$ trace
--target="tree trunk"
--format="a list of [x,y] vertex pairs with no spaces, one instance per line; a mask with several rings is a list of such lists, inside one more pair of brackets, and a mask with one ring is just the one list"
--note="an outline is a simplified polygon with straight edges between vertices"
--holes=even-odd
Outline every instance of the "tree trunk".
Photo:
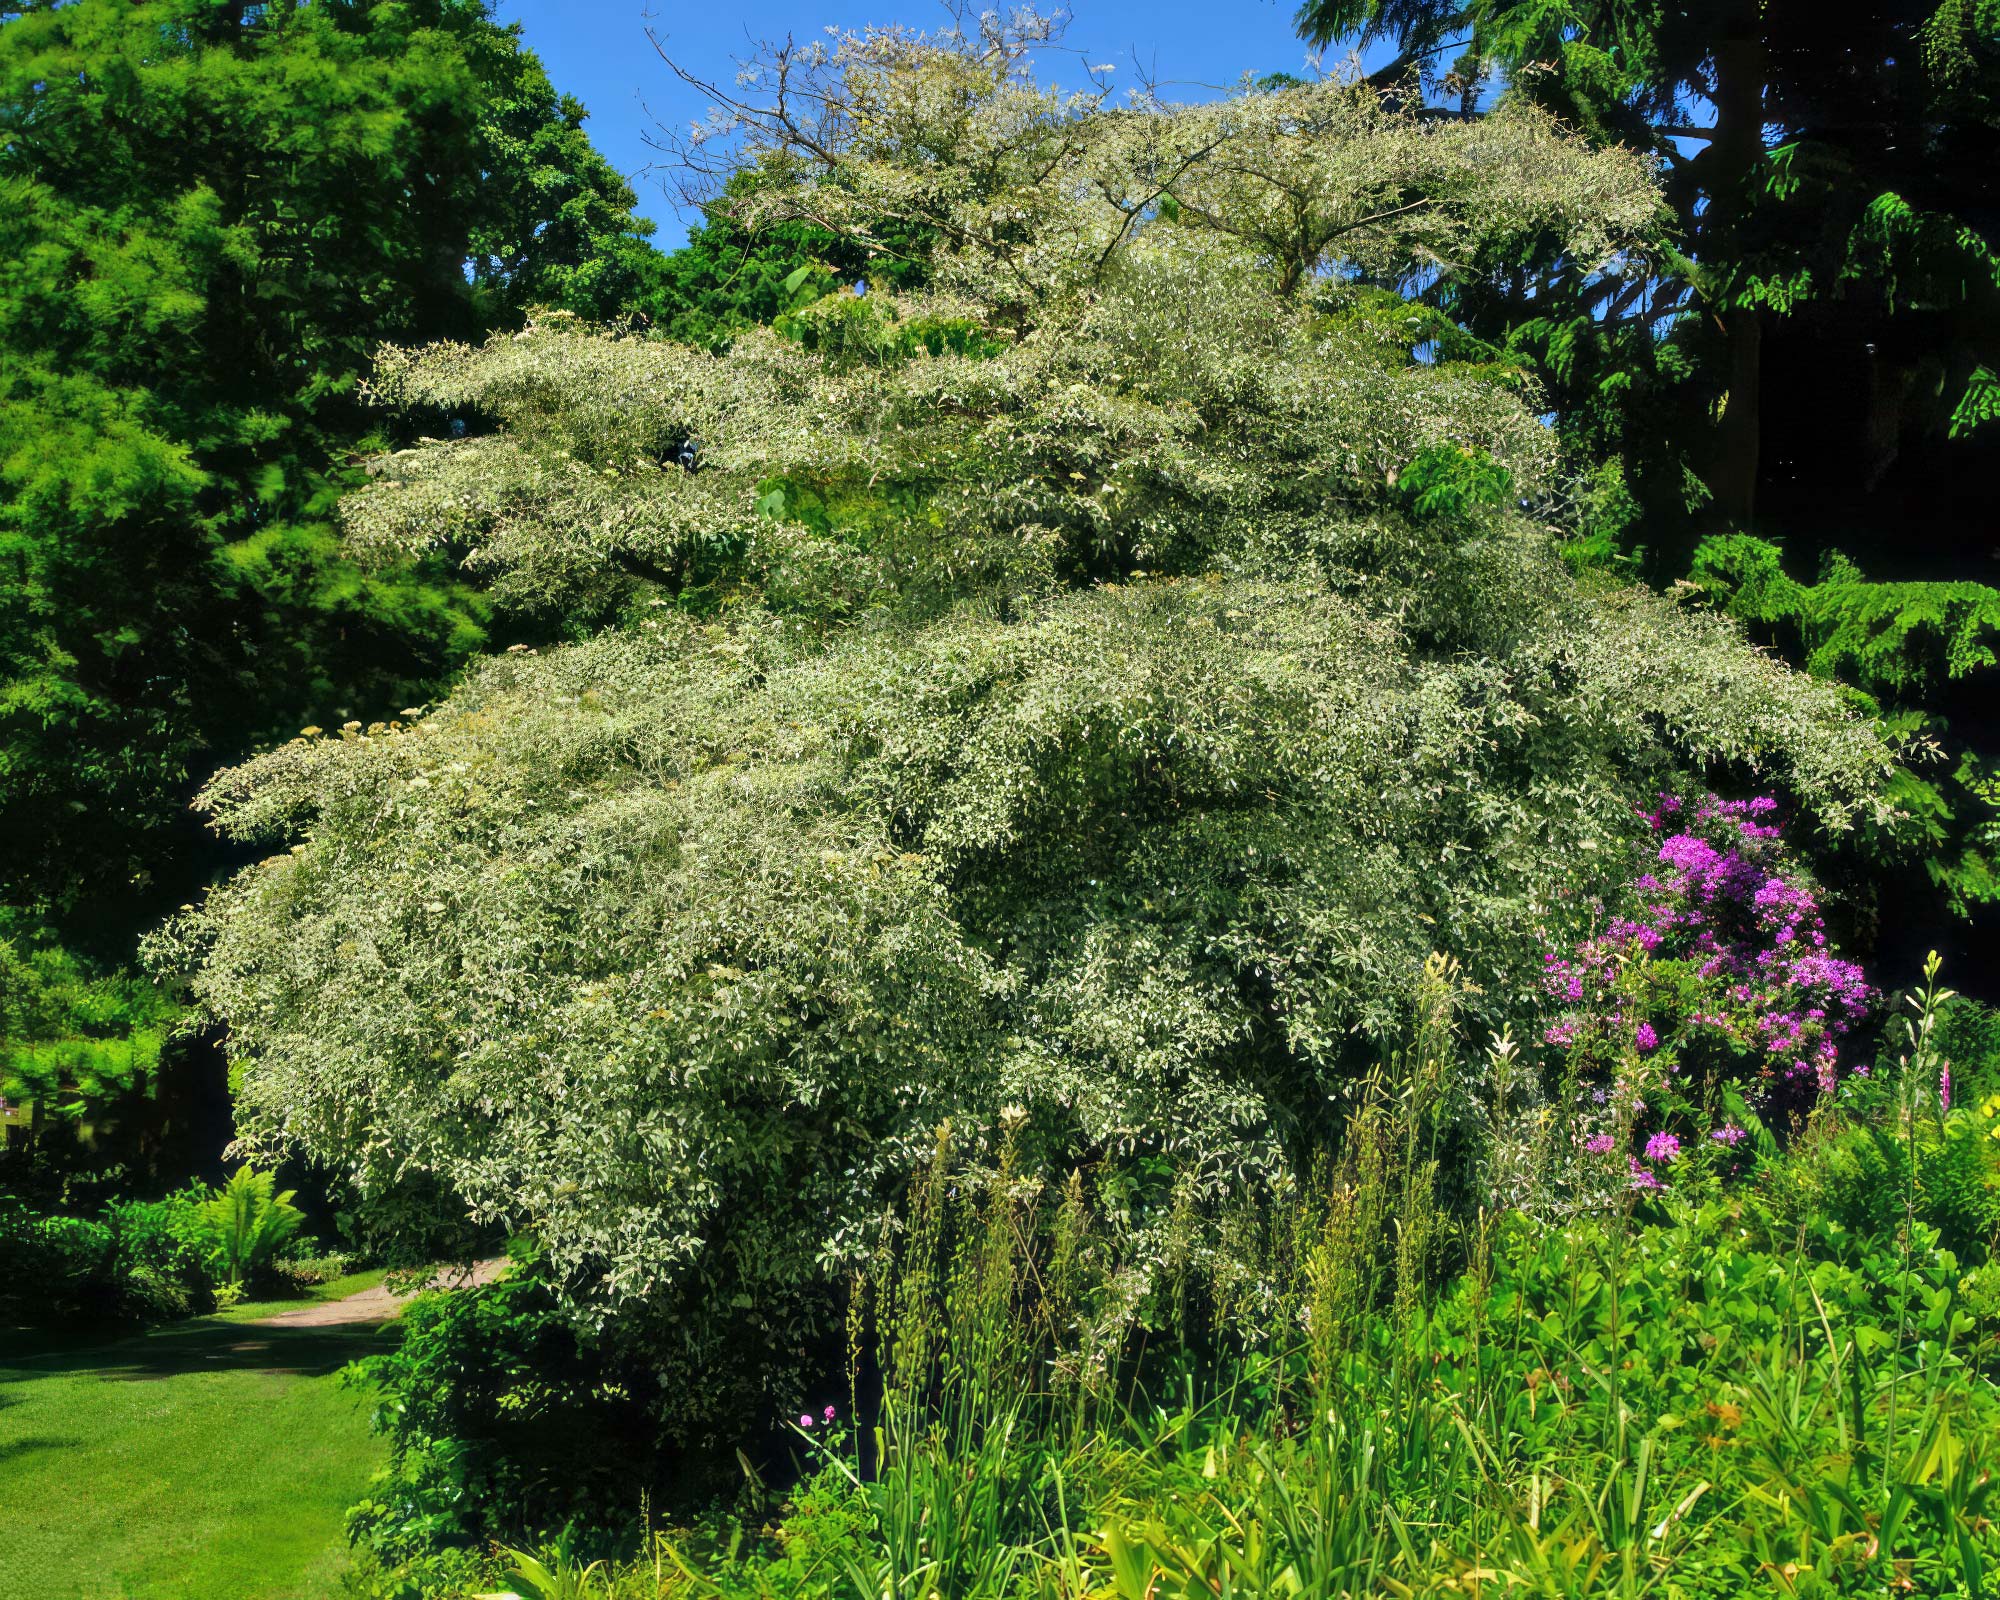
[[1714,517],[1733,527],[1748,527],[1754,514],[1760,462],[1761,436],[1760,406],[1762,323],[1755,307],[1737,307],[1723,314],[1727,348],[1727,387],[1722,413],[1717,422],[1713,460],[1708,477]]
[[[1707,154],[1706,207],[1700,253],[1710,273],[1718,273],[1745,247],[1736,227],[1748,204],[1746,188],[1764,155],[1763,122],[1765,50],[1753,12],[1716,47],[1716,132]],[[1717,426],[1708,480],[1715,519],[1736,526],[1748,526],[1754,514],[1760,462],[1761,310],[1734,300],[1743,286],[1735,281],[1715,306],[1726,340],[1726,393]]]

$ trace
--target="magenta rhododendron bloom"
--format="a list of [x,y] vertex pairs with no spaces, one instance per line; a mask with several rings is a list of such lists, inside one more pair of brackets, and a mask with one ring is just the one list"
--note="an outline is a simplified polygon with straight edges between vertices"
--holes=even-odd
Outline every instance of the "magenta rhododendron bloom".
[[[1600,930],[1544,958],[1543,989],[1559,1009],[1542,1034],[1545,1045],[1564,1054],[1585,1095],[1642,1138],[1645,1161],[1664,1168],[1684,1153],[1680,1136],[1659,1126],[1698,1116],[1691,1092],[1717,1076],[1756,1082],[1766,1103],[1797,1102],[1836,1086],[1839,1043],[1861,1020],[1873,994],[1859,967],[1833,953],[1811,878],[1786,851],[1774,799],[1726,801],[1712,795],[1692,803],[1667,795],[1647,818],[1654,836],[1647,861],[1614,899]],[[1629,1158],[1631,1188],[1664,1188],[1660,1175],[1634,1156]],[[1748,1135],[1731,1123],[1708,1136],[1731,1149]],[[1584,1145],[1592,1154],[1609,1154],[1618,1140],[1600,1133]],[[1940,1096],[1948,1105],[1949,1078],[1940,1081]]]
[[[1608,1070],[1626,1039],[1642,1055],[1670,1046],[1674,1058],[1700,1046],[1749,1063],[1768,1093],[1827,1090],[1835,1084],[1838,1043],[1862,1018],[1872,994],[1860,968],[1830,952],[1822,911],[1803,873],[1786,854],[1773,800],[1725,801],[1711,795],[1693,806],[1668,796],[1648,819],[1657,838],[1652,867],[1634,876],[1621,913],[1567,954],[1545,957],[1544,989],[1564,1010],[1543,1034],[1551,1047],[1584,1051],[1589,1061]],[[1648,965],[1675,962],[1698,981],[1690,1006],[1685,984],[1651,993],[1635,988]],[[1644,1008],[1649,1020],[1631,1026],[1631,1010]]]

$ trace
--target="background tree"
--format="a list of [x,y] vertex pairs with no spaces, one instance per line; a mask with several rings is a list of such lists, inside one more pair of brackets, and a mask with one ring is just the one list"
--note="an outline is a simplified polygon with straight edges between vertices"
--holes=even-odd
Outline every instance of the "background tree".
[[[588,144],[580,105],[555,93],[536,58],[476,0],[322,0],[255,6],[200,0],[83,0],[0,10],[0,886],[0,937],[26,971],[60,942],[88,966],[128,960],[137,929],[194,891],[216,859],[185,819],[192,787],[213,765],[300,726],[398,706],[440,680],[484,638],[485,602],[447,572],[415,564],[363,573],[344,555],[326,518],[352,463],[385,438],[362,390],[371,353],[383,339],[476,338],[539,302],[610,317],[639,304],[662,271],[629,189]],[[87,1038],[120,1032],[118,1011],[80,977],[47,993],[96,996],[88,1007],[10,1007],[0,1050],[52,1059],[22,1021]],[[125,1023],[153,1027],[143,1005]]]
[[756,224],[738,220],[754,211],[755,174],[747,171],[732,174],[715,194],[691,193],[685,199],[703,218],[690,227],[684,247],[664,257],[656,284],[640,306],[653,329],[679,342],[719,350],[741,331],[766,324],[839,286],[866,281],[888,288],[918,287],[924,280],[929,241],[919,239],[894,256],[886,256],[827,228],[800,219]]
[[1434,114],[1468,116],[1511,96],[1543,105],[1594,138],[1643,150],[1661,163],[1676,245],[1645,275],[1576,274],[1529,235],[1509,242],[1486,273],[1448,284],[1433,298],[1471,331],[1524,357],[1546,384],[1577,461],[1611,460],[1581,488],[1582,555],[1639,560],[1658,582],[1690,577],[1798,661],[1850,683],[1904,732],[1939,739],[1938,756],[1902,781],[1903,802],[1923,826],[1874,861],[1882,915],[1898,948],[1966,947],[1967,928],[1937,925],[1942,911],[1979,919],[1969,970],[1986,965],[2000,889],[1993,676],[2000,617],[1987,489],[2000,473],[2000,42],[2000,9],[1972,0],[1875,5],[1700,0],[1664,7],[1607,0],[1311,0],[1299,18],[1314,43],[1389,41],[1396,51],[1376,79],[1421,87]]

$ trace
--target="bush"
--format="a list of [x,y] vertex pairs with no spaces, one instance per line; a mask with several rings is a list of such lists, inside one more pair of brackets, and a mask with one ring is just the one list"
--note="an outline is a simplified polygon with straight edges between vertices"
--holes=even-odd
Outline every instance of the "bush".
[[1785,1175],[1787,1213],[1802,1222],[1824,1217],[1867,1237],[1893,1236],[1905,1223],[1906,1212],[1970,1266],[1986,1262],[2000,1236],[2000,1140],[1993,1136],[1998,1122],[1972,1106],[1915,1118],[1902,1127],[1890,1118],[1888,1097],[1862,1079],[1802,1142]]
[[0,1293],[14,1312],[41,1321],[114,1317],[120,1310],[120,1277],[116,1269],[116,1238],[106,1223],[61,1215],[38,1215],[11,1196],[0,1195]]
[[1938,981],[1941,963],[1934,952],[1926,962],[1924,987],[1902,998],[1872,1069],[1857,1069],[1820,1108],[1791,1161],[1767,1174],[1767,1188],[1785,1214],[1802,1229],[1832,1220],[1864,1237],[1883,1237],[1921,1227],[1970,1264],[1986,1263],[2000,1241],[2000,1093],[1979,1094],[1992,1062],[1956,1053],[1977,1040],[1983,1007],[1969,1007]]
[[[788,1387],[943,1122],[986,1130],[1012,1105],[1048,1167],[1118,1166],[1144,1225],[1167,1226],[1176,1182],[1205,1200],[1299,1181],[1328,1146],[1384,1040],[1405,1024],[1429,953],[1456,956],[1495,1026],[1534,1003],[1542,949],[1586,929],[1660,789],[1756,772],[1830,831],[1886,814],[1887,745],[1833,687],[1785,670],[1690,604],[1572,574],[1534,509],[1555,486],[1553,443],[1507,365],[1423,360],[1353,293],[1353,272],[1430,271],[1540,228],[1595,263],[1647,231],[1655,204],[1644,165],[1572,138],[1526,106],[1470,127],[1417,119],[1336,81],[1103,115],[994,69],[988,44],[867,35],[802,65],[870,129],[958,107],[942,125],[869,132],[854,155],[878,194],[945,206],[928,298],[832,297],[715,355],[546,318],[505,339],[385,354],[374,393],[473,430],[387,459],[342,510],[357,549],[461,559],[562,648],[512,647],[421,713],[305,734],[211,781],[198,803],[223,833],[263,852],[154,943],[227,1033],[245,1138],[321,1162],[379,1212],[422,1172],[447,1210],[532,1233],[570,1315],[651,1364],[689,1442],[721,1443]],[[965,139],[979,198],[934,178]],[[860,192],[828,180],[813,203],[844,207]],[[1294,204],[1318,220],[1267,231]]]
[[184,1195],[157,1202],[121,1202],[110,1206],[101,1220],[38,1213],[11,1197],[0,1197],[0,1295],[13,1313],[36,1323],[169,1321],[208,1309],[212,1301],[199,1250],[187,1234],[190,1200]]
[[329,1284],[360,1270],[366,1259],[359,1254],[344,1252],[285,1257],[271,1263],[266,1275],[272,1280],[294,1291],[301,1291]]
[[207,1192],[197,1185],[154,1201],[125,1200],[113,1202],[106,1210],[106,1220],[116,1235],[121,1260],[134,1267],[142,1267],[172,1277],[195,1281],[206,1280],[205,1253],[208,1246],[198,1212]]
[[245,1169],[220,1191],[196,1185],[157,1200],[113,1200],[99,1220],[39,1212],[17,1198],[0,1194],[0,1295],[35,1321],[96,1320],[155,1323],[213,1310],[219,1292],[236,1297],[253,1275],[280,1276],[295,1284],[325,1282],[353,1268],[348,1257],[321,1258],[280,1273],[274,1256],[297,1235],[304,1219],[284,1196],[274,1194],[270,1176]]
[[660,1460],[657,1416],[662,1402],[656,1375],[580,1336],[565,1315],[542,1262],[523,1252],[508,1275],[484,1287],[421,1296],[405,1308],[398,1348],[361,1364],[356,1379],[380,1386],[383,1398],[374,1422],[389,1440],[391,1462],[350,1516],[349,1531],[383,1593],[394,1594],[399,1582],[434,1582],[439,1572],[462,1576],[472,1555],[496,1541],[513,1542],[581,1520],[620,1523],[636,1515]]
[[214,1296],[205,1280],[196,1279],[194,1283],[141,1266],[125,1270],[119,1284],[121,1310],[128,1319],[145,1324],[171,1322],[213,1309]]
[[1639,876],[1623,888],[1608,924],[1565,955],[1548,954],[1544,982],[1552,999],[1571,1008],[1545,1031],[1545,1041],[1564,1050],[1572,1073],[1622,1081],[1620,1087],[1678,1099],[1676,1076],[1690,1083],[1740,1077],[1756,1084],[1765,1106],[1801,1105],[1838,1084],[1839,1044],[1861,1019],[1874,996],[1859,966],[1839,958],[1831,945],[1814,885],[1785,843],[1777,800],[1767,797],[1732,803],[1712,794],[1693,805],[1663,794],[1648,820],[1658,844]]
[[1954,1103],[1974,1105],[2000,1093],[2000,1010],[1964,996],[1954,995],[1942,1005],[1936,1031],[1936,1051],[1951,1065],[1954,1081]]
[[127,1291],[141,1320],[160,1321],[211,1309],[213,1301],[207,1242],[199,1218],[205,1190],[195,1186],[157,1201],[120,1201],[108,1206],[105,1217],[115,1236],[118,1268],[125,1275]]

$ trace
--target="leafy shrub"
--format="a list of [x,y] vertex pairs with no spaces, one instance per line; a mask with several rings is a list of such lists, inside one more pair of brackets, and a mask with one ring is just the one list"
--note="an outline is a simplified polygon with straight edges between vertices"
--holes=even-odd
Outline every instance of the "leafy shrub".
[[1834,954],[1810,876],[1786,850],[1774,799],[1732,802],[1710,795],[1695,805],[1664,795],[1648,819],[1658,842],[1656,857],[1622,895],[1617,915],[1567,956],[1547,955],[1545,983],[1552,997],[1573,1009],[1546,1030],[1545,1041],[1564,1050],[1573,1069],[1604,1078],[1646,1056],[1649,1092],[1669,1092],[1676,1073],[1692,1080],[1719,1066],[1756,1084],[1767,1101],[1796,1104],[1836,1087],[1839,1043],[1862,1018],[1872,994],[1860,968]]
[[176,1321],[211,1309],[215,1302],[214,1293],[203,1279],[191,1283],[182,1277],[165,1274],[144,1266],[129,1268],[123,1275],[119,1285],[122,1312],[134,1320],[148,1324]]
[[1954,1098],[1960,1104],[1976,1104],[2000,1092],[2000,1010],[1961,995],[1952,996],[1941,1005],[1934,1043],[1938,1054],[1950,1064],[1955,1083]]
[[[749,619],[721,634],[682,623],[490,667],[421,730],[289,746],[222,790],[244,829],[296,807],[318,812],[311,843],[238,881],[181,931],[206,950],[198,982],[243,1058],[242,1123],[309,1137],[371,1197],[394,1193],[413,1149],[476,1215],[526,1218],[583,1316],[614,1316],[666,1371],[696,1433],[727,1435],[742,1419],[725,1415],[824,1327],[827,1279],[873,1248],[876,1220],[947,1118],[984,1126],[1010,1100],[1026,1105],[1051,1160],[1162,1160],[1208,1194],[1278,1180],[1326,1134],[1377,1035],[1405,1016],[1426,950],[1442,936],[1476,974],[1489,1008],[1535,987],[1538,950],[1523,907],[1581,908],[1599,869],[1625,857],[1636,795],[1615,785],[1654,713],[1617,698],[1639,634],[1654,666],[1684,618],[1622,616],[1592,643],[1586,618],[1513,676],[1574,711],[1532,718],[1558,745],[1545,758],[1598,773],[1551,812],[1540,805],[1531,729],[1495,741],[1462,656],[1400,658],[1387,624],[1295,585],[1161,587],[1064,599],[1003,632],[969,618],[903,637],[801,652]],[[1764,716],[1766,667],[1745,660],[1744,713]],[[357,964],[345,952],[364,926],[380,960]],[[1441,877],[1427,865],[1448,852],[1480,866]],[[1598,686],[1572,704],[1561,685],[1579,671]]]
[[1840,1085],[1840,1047],[1875,997],[1860,967],[1835,954],[1811,877],[1786,848],[1775,799],[1729,802],[1711,794],[1693,804],[1664,794],[1648,817],[1652,833],[1640,871],[1608,900],[1604,922],[1568,950],[1544,955],[1543,989],[1563,1009],[1542,1034],[1553,1056],[1542,1074],[1566,1100],[1552,1109],[1570,1122],[1570,1146],[1601,1160],[1595,1188],[1659,1188],[1692,1153],[1738,1165],[1782,1123]]
[[205,1276],[208,1241],[200,1210],[208,1192],[198,1185],[155,1201],[120,1200],[107,1207],[106,1220],[114,1230],[121,1259],[137,1267],[142,1267],[174,1277],[197,1280]]
[[206,1245],[196,1218],[202,1191],[197,1188],[159,1201],[117,1201],[107,1207],[101,1219],[37,1213],[13,1197],[0,1196],[0,1293],[19,1313],[37,1321],[92,1320],[150,1323],[172,1320],[209,1309],[211,1302]]
[[119,1278],[115,1269],[116,1241],[112,1228],[101,1222],[68,1216],[35,1214],[12,1196],[0,1195],[0,1292],[15,1310],[43,1320],[117,1315]]
[[[272,1270],[279,1252],[298,1234],[305,1220],[286,1195],[276,1195],[271,1175],[244,1168],[219,1191],[197,1185],[155,1201],[114,1200],[99,1220],[39,1214],[12,1197],[0,1197],[0,1292],[38,1318],[96,1318],[156,1323],[210,1310],[218,1296],[237,1298],[251,1279]],[[308,1269],[297,1278],[319,1281]]]
[[[1733,626],[1638,589],[1576,580],[1530,507],[1552,481],[1553,447],[1510,367],[1423,362],[1333,280],[1476,259],[1486,243],[1541,228],[1587,272],[1645,234],[1656,205],[1647,172],[1521,107],[1468,129],[1406,115],[1349,84],[1288,85],[1206,106],[1105,113],[1002,72],[983,42],[845,39],[798,66],[870,128],[812,194],[837,212],[867,191],[943,241],[923,298],[835,295],[711,354],[545,319],[511,338],[386,354],[375,392],[493,426],[388,458],[343,510],[357,549],[455,556],[575,644],[491,660],[424,714],[302,737],[212,781],[200,803],[227,835],[271,847],[156,943],[228,1032],[244,1136],[263,1151],[304,1150],[384,1211],[423,1173],[444,1209],[532,1234],[575,1321],[652,1367],[688,1441],[729,1440],[768,1398],[796,1392],[844,1276],[874,1254],[882,1215],[926,1162],[939,1123],[985,1129],[1018,1104],[1034,1159],[1116,1169],[1138,1226],[1165,1236],[1178,1183],[1201,1201],[1300,1181],[1349,1114],[1379,1042],[1403,1027],[1434,949],[1459,959],[1495,1026],[1536,1002],[1541,949],[1576,937],[1629,851],[1639,802],[1722,769],[1762,773],[1829,830],[1875,815],[1889,750],[1836,694],[1748,649]],[[964,147],[979,194],[935,181]],[[777,182],[742,202],[782,210],[800,191]],[[826,154],[771,152],[785,174]]]
[[142,1321],[162,1321],[208,1309],[212,1294],[210,1245],[200,1212],[207,1192],[198,1185],[153,1202],[119,1201],[107,1208],[106,1219],[115,1236],[119,1269],[127,1278],[129,1294],[141,1308]]
[[[364,1539],[354,1551],[351,1567],[342,1580],[345,1592],[365,1600],[461,1600],[469,1594],[506,1591],[506,1583],[499,1562],[488,1552],[456,1547],[407,1556],[396,1562],[385,1561]],[[370,1511],[373,1503],[365,1502],[350,1515],[351,1520]]]
[[544,1264],[522,1253],[509,1274],[484,1287],[422,1296],[405,1308],[398,1348],[363,1362],[356,1375],[383,1392],[374,1424],[389,1440],[390,1463],[349,1518],[349,1531],[385,1594],[404,1582],[432,1584],[440,1573],[464,1575],[477,1552],[496,1542],[514,1542],[593,1516],[616,1524],[634,1514],[658,1464],[659,1381],[649,1370],[581,1337],[563,1311]]
[[329,1284],[360,1270],[366,1258],[361,1255],[343,1252],[283,1257],[270,1264],[268,1277],[295,1290],[304,1290]]
[[1799,1227],[1814,1227],[1829,1218],[1871,1239],[1923,1227],[1969,1264],[1985,1263],[2000,1242],[2000,1093],[1974,1098],[1946,1047],[1964,1043],[1963,1008],[1937,980],[1941,963],[1934,953],[1926,962],[1924,987],[1904,997],[1872,1070],[1859,1069],[1822,1108],[1790,1161],[1767,1174],[1767,1187],[1784,1213]]
[[2000,1235],[2000,1142],[1990,1137],[1993,1124],[1970,1110],[1958,1110],[1939,1120],[1923,1119],[1907,1134],[1869,1120],[1842,1120],[1833,1124],[1801,1154],[1796,1180],[1803,1186],[1799,1209],[1814,1211],[1866,1236],[1891,1236],[1904,1220],[1906,1199],[1914,1216],[1969,1265],[1985,1261]]

